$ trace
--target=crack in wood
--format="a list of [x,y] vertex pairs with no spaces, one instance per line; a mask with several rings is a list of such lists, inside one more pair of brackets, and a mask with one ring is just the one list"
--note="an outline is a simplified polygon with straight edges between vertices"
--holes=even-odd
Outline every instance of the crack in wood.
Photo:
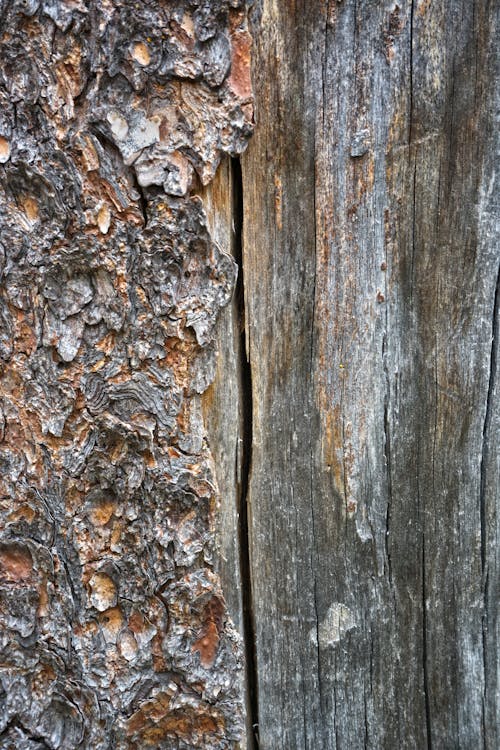
[[241,468],[239,474],[238,502],[240,563],[242,594],[242,620],[248,691],[248,709],[251,728],[248,738],[248,750],[254,750],[259,746],[258,735],[258,685],[256,663],[256,650],[250,555],[248,492],[252,465],[253,421],[252,377],[251,366],[247,348],[247,326],[245,316],[245,287],[242,240],[242,232],[244,216],[242,174],[240,158],[231,158],[233,229],[233,254],[238,267],[238,276],[236,285],[235,296],[238,314],[239,332],[238,352],[239,356],[239,375],[241,448]]
[[487,468],[490,456],[490,435],[498,362],[500,295],[500,267],[497,274],[492,316],[491,347],[488,386],[485,416],[483,428],[482,447],[480,470],[480,499],[481,561],[483,596],[483,609],[482,640],[484,683],[482,705],[483,737],[486,737],[486,709],[490,667],[487,654],[488,648],[487,632],[490,615],[489,610],[489,572],[486,559],[487,553],[487,511],[486,507],[487,499]]
[[486,521],[485,517],[486,487],[486,466],[488,462],[490,449],[489,440],[489,430],[492,418],[492,413],[493,397],[496,381],[497,364],[499,333],[500,280],[500,269],[497,275],[492,317],[491,349],[488,388],[486,402],[486,409],[483,430],[483,437],[480,476],[480,500],[481,522],[481,560],[483,576],[485,572],[486,562]]

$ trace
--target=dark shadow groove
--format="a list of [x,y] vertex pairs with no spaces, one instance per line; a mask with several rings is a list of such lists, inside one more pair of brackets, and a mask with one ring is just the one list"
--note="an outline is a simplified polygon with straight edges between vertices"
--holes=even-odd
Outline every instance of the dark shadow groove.
[[138,206],[142,214],[144,223],[143,228],[146,228],[148,221],[148,203],[145,191],[143,187],[139,183],[135,170],[132,169],[131,173],[135,189],[137,192],[139,197],[138,200]]
[[485,502],[486,484],[486,468],[489,456],[489,434],[492,415],[493,398],[495,386],[495,381],[497,366],[497,354],[499,330],[500,280],[500,271],[497,278],[493,308],[491,342],[490,365],[485,418],[483,428],[483,434],[480,479],[480,501],[481,523],[481,560],[483,575],[485,574],[486,558],[486,520],[485,516],[486,512]]
[[487,565],[487,502],[486,498],[487,488],[487,469],[490,457],[490,433],[492,417],[492,412],[496,383],[499,331],[500,285],[500,270],[497,275],[492,321],[490,365],[485,417],[483,427],[480,472],[480,517],[481,539],[481,561],[483,596],[482,635],[483,665],[483,675],[484,685],[482,703],[482,720],[484,741],[486,744],[487,710],[487,694],[490,681],[490,665],[487,634],[490,616],[489,587],[489,573]]
[[252,459],[252,449],[253,433],[252,429],[253,411],[251,366],[247,356],[247,347],[245,317],[245,294],[242,239],[243,219],[243,195],[242,176],[240,159],[234,156],[231,161],[233,234],[233,255],[238,267],[238,275],[235,293],[236,306],[238,314],[239,334],[238,350],[239,358],[240,423],[241,451],[241,469],[238,490],[239,542],[241,580],[242,584],[242,613],[248,695],[247,707],[251,729],[248,738],[248,750],[255,750],[259,747],[258,736],[258,689],[256,663],[256,650],[250,556],[248,506],[248,493]]

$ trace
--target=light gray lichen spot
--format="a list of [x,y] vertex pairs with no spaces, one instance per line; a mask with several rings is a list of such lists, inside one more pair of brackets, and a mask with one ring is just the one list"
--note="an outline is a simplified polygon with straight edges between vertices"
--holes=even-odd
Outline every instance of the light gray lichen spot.
[[338,602],[334,602],[330,606],[324,619],[320,624],[317,633],[314,628],[310,633],[310,638],[313,642],[318,641],[318,645],[322,648],[331,647],[339,643],[348,631],[352,630],[356,626],[353,614],[349,608],[343,604]]
[[368,152],[370,147],[370,131],[367,129],[362,129],[354,134],[351,142],[350,151],[350,156],[354,158],[362,156]]
[[355,522],[356,528],[356,532],[360,540],[364,543],[373,540],[373,535],[367,518],[365,508],[360,516],[356,516]]

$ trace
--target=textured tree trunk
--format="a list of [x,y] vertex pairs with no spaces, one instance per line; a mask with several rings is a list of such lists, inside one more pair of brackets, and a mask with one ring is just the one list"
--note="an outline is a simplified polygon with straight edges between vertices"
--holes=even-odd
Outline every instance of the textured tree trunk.
[[[221,750],[494,749],[498,748],[498,496],[500,483],[498,369],[498,254],[495,159],[498,148],[495,37],[498,6],[493,0],[278,0],[0,1],[0,748]],[[249,28],[257,124],[248,149],[239,162],[253,128]]]
[[376,0],[264,0],[254,11],[254,87],[256,94],[256,132],[242,161],[244,218],[243,243],[247,338],[252,388],[252,450],[248,494],[255,656],[255,714],[261,750],[498,748],[499,744],[498,625],[498,495],[499,491],[498,306],[495,302],[499,265],[497,210],[498,125],[497,3],[486,0]]
[[242,643],[228,616],[213,558],[217,494],[212,460],[204,432],[200,397],[215,374],[214,326],[220,309],[231,299],[236,275],[235,262],[211,238],[199,192],[214,176],[222,153],[239,154],[253,130],[246,0],[152,2],[6,1],[0,2],[0,200],[1,204],[0,377],[1,480],[0,497],[0,748],[235,748],[243,726]]

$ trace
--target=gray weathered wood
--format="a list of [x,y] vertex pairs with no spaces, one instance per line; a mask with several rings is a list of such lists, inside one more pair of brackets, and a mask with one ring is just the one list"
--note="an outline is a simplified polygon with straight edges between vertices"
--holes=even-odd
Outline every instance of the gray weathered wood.
[[[251,605],[251,592],[249,588],[248,551],[245,498],[248,476],[247,460],[249,435],[247,430],[250,406],[245,402],[247,395],[245,376],[245,351],[242,312],[243,294],[243,271],[241,267],[241,213],[240,172],[233,160],[226,159],[221,165],[215,178],[204,191],[203,198],[212,237],[223,247],[230,248],[237,264],[239,277],[231,303],[223,310],[217,329],[217,358],[214,381],[203,395],[203,408],[208,437],[214,461],[220,500],[217,516],[215,566],[219,573],[229,612],[246,645],[248,660],[245,683],[247,730],[250,736],[252,715],[248,675],[252,670],[252,634],[248,628],[249,609]],[[247,748],[248,740],[242,737],[242,744]]]
[[253,398],[252,465],[248,499],[257,663],[259,745],[262,750],[311,750],[371,748],[498,748],[498,532],[499,438],[495,305],[499,258],[495,222],[497,132],[492,119],[496,104],[494,43],[498,5],[492,2],[417,0],[400,2],[264,0],[253,8],[257,132],[243,160],[245,299]]
[[[217,516],[218,555],[217,562],[229,610],[236,625],[242,633],[240,550],[238,530],[239,526],[239,495],[242,437],[240,400],[241,396],[239,350],[240,330],[237,298],[234,294],[232,301],[222,312],[218,326],[216,367],[214,381],[203,394],[203,407],[207,432],[215,467],[220,498],[220,510]],[[204,191],[203,199],[212,238],[222,247],[233,249],[235,242],[231,168],[229,160],[225,160],[211,184]]]

